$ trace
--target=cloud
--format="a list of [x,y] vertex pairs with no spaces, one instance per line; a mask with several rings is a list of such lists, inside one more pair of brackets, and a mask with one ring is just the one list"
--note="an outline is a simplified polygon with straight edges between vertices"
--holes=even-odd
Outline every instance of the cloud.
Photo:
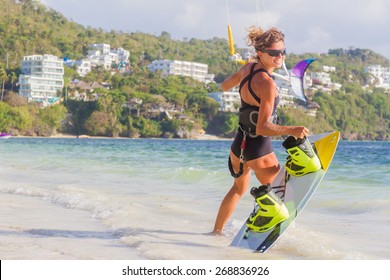
[[[390,2],[386,1],[381,1],[359,0],[354,1],[344,0],[313,1],[299,0],[291,0],[284,6],[277,10],[283,15],[280,22],[281,28],[285,31],[289,43],[287,47],[297,53],[309,51],[325,52],[329,49],[334,48],[347,48],[351,46],[359,48],[369,48],[390,58],[390,49],[385,50],[389,43],[389,39],[384,34],[388,33],[388,28],[390,25],[390,18],[388,15],[390,11]],[[272,4],[276,6],[276,1]]]
[[173,18],[173,22],[183,29],[195,30],[201,26],[201,23],[203,19],[203,16],[205,12],[201,4],[197,3],[190,3],[187,5],[181,6],[178,11],[177,13],[174,13]]
[[314,52],[326,52],[331,48],[347,48],[351,46],[359,48],[369,48],[390,58],[390,52],[388,35],[390,23],[390,0],[294,0],[285,1],[277,0],[227,0],[229,11],[228,14],[225,0],[109,0],[44,0],[47,4],[80,24],[110,30],[118,30],[132,32],[138,31],[158,35],[163,31],[167,32],[175,39],[191,38],[208,39],[215,37],[227,38],[227,31],[228,15],[236,43],[240,46],[245,46],[246,29],[252,25],[259,25],[264,28],[274,26],[281,29],[286,35],[286,42],[288,50],[295,53]]

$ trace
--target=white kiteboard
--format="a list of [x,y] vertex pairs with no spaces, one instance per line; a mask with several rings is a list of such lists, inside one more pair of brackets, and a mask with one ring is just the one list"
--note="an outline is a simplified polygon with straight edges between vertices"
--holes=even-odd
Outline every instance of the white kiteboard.
[[282,235],[295,219],[302,210],[309,200],[320,183],[326,173],[335,153],[340,136],[340,132],[336,131],[335,132],[320,134],[308,137],[321,162],[321,170],[298,177],[287,174],[284,165],[271,184],[272,189],[283,201],[289,212],[289,218],[282,222],[272,229],[265,232],[259,232],[248,230],[245,221],[242,227],[233,240],[230,246],[245,248],[263,253],[273,245],[278,238]]

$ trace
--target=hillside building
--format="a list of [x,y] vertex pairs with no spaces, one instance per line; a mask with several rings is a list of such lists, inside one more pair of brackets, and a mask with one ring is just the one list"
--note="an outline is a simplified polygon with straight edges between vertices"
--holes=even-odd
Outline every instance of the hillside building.
[[64,63],[69,67],[75,67],[79,75],[83,77],[90,72],[92,68],[99,66],[103,66],[107,70],[111,70],[114,66],[116,71],[121,72],[129,71],[129,62],[130,52],[122,48],[111,48],[109,44],[100,43],[102,44],[90,44],[88,52],[85,58],[81,60],[72,60],[66,59]]
[[312,72],[311,74],[311,78],[313,82],[313,84],[319,84],[327,86],[331,84],[332,83],[331,78],[329,73],[323,72]]
[[380,65],[371,65],[367,67],[366,66],[365,71],[372,75],[371,76],[369,83],[375,86],[375,87],[379,87],[383,88],[390,89],[390,67],[384,67]]
[[184,61],[174,60],[154,60],[148,67],[149,70],[153,72],[160,71],[162,76],[172,75],[185,76],[190,77],[196,80],[201,82],[208,83],[214,80],[214,74],[208,74],[208,65],[201,63]]
[[64,77],[64,71],[63,60],[53,55],[46,54],[44,55],[37,55],[25,56],[21,62],[21,74],[19,77],[19,95],[23,96],[30,102],[37,102],[42,103],[42,106],[50,105],[58,101],[60,98],[64,84],[63,75]]
[[240,97],[240,95],[238,91],[233,89],[232,91],[220,92],[214,92],[209,94],[209,98],[210,97],[217,101],[220,105],[219,110],[225,112],[238,112],[238,110],[241,104]]

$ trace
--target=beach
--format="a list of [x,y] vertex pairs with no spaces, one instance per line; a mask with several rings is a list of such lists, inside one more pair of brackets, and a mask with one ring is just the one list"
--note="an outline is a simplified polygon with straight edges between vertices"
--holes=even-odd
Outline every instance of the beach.
[[[226,163],[231,141],[221,140],[115,139],[38,138],[11,138],[0,143],[0,152],[3,159],[0,164],[0,255],[3,260],[203,260],[257,260],[368,260],[389,259],[390,246],[388,240],[390,230],[389,209],[390,193],[388,187],[390,159],[390,142],[340,142],[334,161],[320,186],[302,213],[288,230],[266,254],[258,254],[228,246],[253,207],[253,200],[248,193],[243,197],[226,227],[225,236],[211,236],[207,234],[211,231],[220,202],[232,183]],[[274,141],[274,147],[280,161],[284,160],[285,154],[280,141]],[[257,182],[253,179],[250,185],[255,186]]]
[[[89,259],[88,252],[93,251],[97,259],[136,259],[141,258],[135,252],[128,250],[126,246],[120,244],[115,236],[107,231],[107,228],[95,221],[85,212],[56,207],[45,201],[23,196],[21,197],[15,197],[15,195],[1,194],[0,199],[0,206],[2,215],[1,222],[1,227],[0,254],[3,259],[11,259],[16,260],[20,259],[29,260],[37,259],[42,260],[50,259],[65,260],[70,260]],[[35,210],[28,209],[23,205],[32,205],[33,203]],[[113,254],[107,255],[106,250],[107,247],[111,248]]]

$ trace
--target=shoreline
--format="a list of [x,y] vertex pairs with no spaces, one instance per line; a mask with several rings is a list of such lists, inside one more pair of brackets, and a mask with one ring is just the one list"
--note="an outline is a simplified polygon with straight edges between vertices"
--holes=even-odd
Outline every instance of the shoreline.
[[[99,136],[81,135],[65,134],[59,133],[54,135],[48,136],[35,136],[13,135],[9,138],[42,138],[65,139],[157,139],[180,140],[194,140],[217,141],[233,141],[235,137],[227,138],[209,134],[202,134],[192,138],[175,138],[153,137],[147,137],[143,138],[141,137],[137,138],[123,137],[117,136],[119,137]],[[389,140],[362,139],[345,139],[341,138],[340,141],[363,142],[390,142]],[[273,137],[272,141],[273,140],[283,140],[283,137]]]
[[207,134],[199,135],[193,138],[188,139],[186,138],[172,138],[154,137],[140,138],[120,137],[98,136],[83,135],[79,135],[65,134],[60,133],[55,135],[47,136],[22,136],[24,135],[11,136],[11,138],[52,138],[57,139],[55,138],[62,139],[165,139],[186,140],[232,140],[235,138],[228,138],[220,137],[215,135]]

